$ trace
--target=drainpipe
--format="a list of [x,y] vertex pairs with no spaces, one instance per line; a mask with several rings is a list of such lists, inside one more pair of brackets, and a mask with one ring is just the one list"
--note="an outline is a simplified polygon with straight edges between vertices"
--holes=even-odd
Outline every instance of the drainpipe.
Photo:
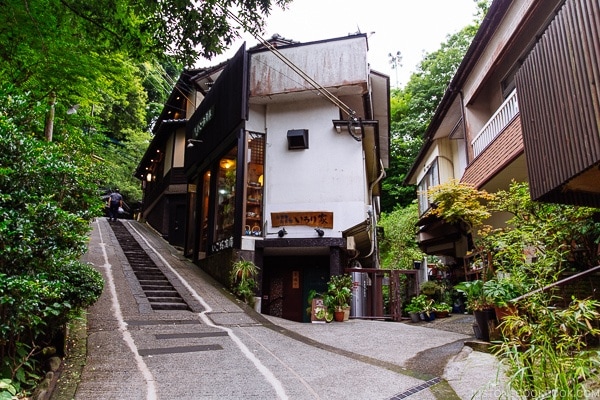
[[[372,210],[370,214],[371,225],[370,229],[371,239],[371,249],[369,253],[362,258],[367,258],[371,256],[375,251],[376,247],[376,231],[377,219],[376,215],[375,210]],[[386,175],[382,161],[379,159],[381,170],[380,174],[375,181],[373,181],[369,187],[369,191],[368,195],[372,203],[372,195],[373,189],[377,183],[381,181]],[[379,262],[376,263],[379,265]]]
[[464,141],[465,152],[467,160],[467,165],[469,165],[471,161],[470,159],[469,148],[469,142],[467,137],[466,120],[464,101],[464,96],[462,91],[461,89],[458,93],[460,98],[460,102],[461,108],[460,106],[461,113]]

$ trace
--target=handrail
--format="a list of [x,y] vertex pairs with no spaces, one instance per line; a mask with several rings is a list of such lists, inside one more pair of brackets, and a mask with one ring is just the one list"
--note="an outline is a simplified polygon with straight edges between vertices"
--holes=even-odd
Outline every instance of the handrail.
[[510,300],[510,302],[514,303],[538,293],[545,291],[554,287],[562,285],[586,275],[600,270],[600,264],[599,266],[594,267],[558,281],[520,296],[514,299]]

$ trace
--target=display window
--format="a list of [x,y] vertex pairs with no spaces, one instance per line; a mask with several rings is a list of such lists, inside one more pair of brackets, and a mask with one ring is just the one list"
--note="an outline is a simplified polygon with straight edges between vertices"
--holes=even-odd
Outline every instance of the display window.
[[246,184],[244,224],[244,230],[243,234],[247,236],[257,236],[259,237],[263,235],[263,207],[264,185],[264,150],[265,138],[264,134],[253,133],[249,132],[247,136],[246,179]]
[[218,169],[216,193],[216,208],[214,230],[214,236],[213,251],[218,251],[225,248],[233,247],[234,221],[235,212],[236,184],[237,146],[235,146],[218,161]]

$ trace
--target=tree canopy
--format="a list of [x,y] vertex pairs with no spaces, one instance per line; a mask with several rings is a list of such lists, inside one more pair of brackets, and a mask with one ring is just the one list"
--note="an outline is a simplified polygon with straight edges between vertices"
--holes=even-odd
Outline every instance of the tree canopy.
[[489,1],[479,1],[478,6],[478,12],[472,24],[453,34],[448,35],[446,41],[441,44],[439,50],[426,54],[404,88],[393,90],[391,96],[391,133],[390,166],[387,172],[387,176],[383,183],[382,206],[383,211],[391,212],[396,206],[403,207],[409,205],[416,197],[416,188],[403,183],[423,143],[422,140],[428,126],[449,84],[469,47],[471,42],[477,31],[481,20],[487,11]]
[[39,376],[35,359],[73,314],[94,303],[102,292],[103,280],[99,271],[78,261],[86,248],[90,224],[104,206],[99,189],[119,187],[124,196],[132,200],[141,200],[140,185],[131,175],[151,138],[149,127],[161,110],[183,65],[190,65],[200,56],[210,58],[225,49],[238,34],[238,22],[232,23],[227,10],[232,10],[243,25],[260,32],[272,5],[284,6],[289,0],[218,0],[198,1],[182,0],[162,1],[4,0],[0,14],[0,280],[0,398],[29,395]]

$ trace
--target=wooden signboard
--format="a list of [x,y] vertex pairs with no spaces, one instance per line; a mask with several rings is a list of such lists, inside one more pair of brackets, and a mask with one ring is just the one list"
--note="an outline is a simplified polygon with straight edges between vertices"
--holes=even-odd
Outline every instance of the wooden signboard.
[[306,212],[272,212],[271,215],[272,227],[289,226],[294,226],[301,225],[315,227],[333,229],[333,212],[317,211],[308,211]]
[[317,298],[312,300],[311,315],[311,323],[326,323],[326,307],[323,302],[323,299]]

